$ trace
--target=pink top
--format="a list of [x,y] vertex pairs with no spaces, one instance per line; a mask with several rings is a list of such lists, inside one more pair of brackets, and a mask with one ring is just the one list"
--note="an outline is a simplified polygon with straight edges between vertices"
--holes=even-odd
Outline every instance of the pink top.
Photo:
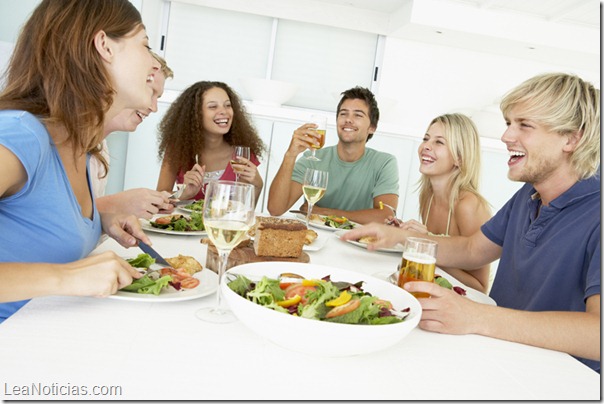
[[[226,167],[222,175],[218,180],[235,181],[236,176],[232,168],[230,162]],[[204,184],[201,188],[199,192],[193,199],[197,200],[204,199],[205,195],[205,189],[207,185],[206,178],[204,178]],[[184,180],[184,175],[186,171],[181,170],[177,175],[176,184],[183,184]],[[250,161],[258,167],[260,163],[255,154],[251,151]]]

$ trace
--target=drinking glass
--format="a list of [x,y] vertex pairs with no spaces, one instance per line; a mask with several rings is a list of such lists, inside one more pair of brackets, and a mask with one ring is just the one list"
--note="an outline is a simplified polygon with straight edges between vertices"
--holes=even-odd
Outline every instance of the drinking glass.
[[234,148],[230,162],[231,165],[236,177],[236,182],[240,181],[239,180],[239,172],[238,167],[244,166],[244,163],[239,161],[241,157],[250,160],[250,148],[245,146],[234,146]]
[[226,308],[222,307],[221,286],[226,268],[229,254],[232,250],[245,236],[255,220],[255,194],[254,185],[229,181],[211,181],[206,188],[203,212],[204,225],[210,239],[216,247],[219,255],[218,288],[216,294],[216,302],[215,307],[203,308],[196,312],[197,317],[205,321],[216,323],[228,323],[236,320],[235,316]]
[[328,180],[328,172],[309,168],[307,168],[305,174],[303,186],[304,197],[308,203],[306,222],[307,229],[309,226],[309,221],[313,205],[323,197],[326,191]]
[[311,145],[311,155],[307,156],[306,159],[320,161],[320,159],[315,156],[316,149],[320,149],[324,146],[326,133],[327,117],[323,115],[311,115],[310,122],[317,125],[316,131],[319,136],[319,146]]
[[[398,286],[402,288],[406,282],[421,281],[433,282],[436,264],[437,242],[427,239],[412,237],[408,237],[405,242],[401,265],[398,280]],[[411,292],[416,297],[429,297],[429,294],[421,292]]]

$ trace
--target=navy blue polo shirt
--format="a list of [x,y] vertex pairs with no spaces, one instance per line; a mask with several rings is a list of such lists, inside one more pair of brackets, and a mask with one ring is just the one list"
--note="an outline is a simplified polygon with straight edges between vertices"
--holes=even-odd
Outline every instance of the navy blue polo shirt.
[[[490,295],[501,307],[531,311],[584,311],[587,297],[601,293],[601,257],[600,206],[601,202],[600,179],[598,175],[576,183],[567,191],[551,202],[549,206],[542,206],[537,217],[540,200],[533,186],[527,183],[511,198],[495,216],[481,227],[483,234],[491,241],[502,247],[502,253]],[[600,362],[581,360],[598,371]]]

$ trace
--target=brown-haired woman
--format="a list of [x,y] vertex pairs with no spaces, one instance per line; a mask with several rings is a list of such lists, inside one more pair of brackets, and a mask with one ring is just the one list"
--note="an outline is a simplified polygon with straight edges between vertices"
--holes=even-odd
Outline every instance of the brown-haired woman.
[[259,159],[266,148],[251,122],[237,94],[226,83],[211,81],[200,81],[187,88],[173,103],[162,120],[159,127],[160,133],[159,158],[163,160],[157,187],[157,191],[171,191],[175,183],[187,185],[179,199],[204,199],[205,184],[212,180],[235,180],[236,176],[230,164],[234,146],[246,146],[250,148],[250,159],[239,159],[243,164],[238,172],[240,181],[255,185],[257,202],[263,186],[263,181],[256,167],[260,164]]
[[148,241],[135,217],[99,213],[94,202],[88,170],[88,161],[92,154],[103,160],[98,147],[104,138],[104,124],[126,108],[143,110],[151,107],[152,91],[146,80],[152,72],[152,57],[149,52],[148,39],[139,13],[128,0],[42,0],[24,26],[18,39],[6,73],[6,87],[0,95],[0,238],[0,302],[0,319],[0,323],[26,303],[26,299],[46,295],[73,295],[104,296],[114,293],[140,275],[122,259],[112,252],[85,258],[96,246],[102,230],[125,246],[134,246],[137,238]]

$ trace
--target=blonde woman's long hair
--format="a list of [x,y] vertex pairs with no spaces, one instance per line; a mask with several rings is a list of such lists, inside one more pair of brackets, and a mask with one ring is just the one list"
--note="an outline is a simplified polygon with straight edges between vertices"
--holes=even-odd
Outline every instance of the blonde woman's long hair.
[[[489,204],[478,191],[480,178],[481,158],[480,143],[477,128],[470,118],[462,114],[456,113],[440,115],[432,120],[428,128],[437,122],[443,125],[446,144],[457,166],[452,173],[449,180],[449,208],[452,212],[462,193],[469,192],[473,194],[488,208]],[[433,195],[433,189],[429,177],[422,174],[418,183],[420,216],[425,223],[428,203]]]
[[503,99],[500,106],[505,117],[516,104],[523,103],[523,113],[526,117],[542,124],[562,136],[568,136],[575,132],[582,132],[581,138],[576,148],[570,157],[571,165],[580,179],[585,179],[596,174],[600,165],[600,91],[591,84],[574,75],[562,73],[548,73],[533,77],[509,92]]

